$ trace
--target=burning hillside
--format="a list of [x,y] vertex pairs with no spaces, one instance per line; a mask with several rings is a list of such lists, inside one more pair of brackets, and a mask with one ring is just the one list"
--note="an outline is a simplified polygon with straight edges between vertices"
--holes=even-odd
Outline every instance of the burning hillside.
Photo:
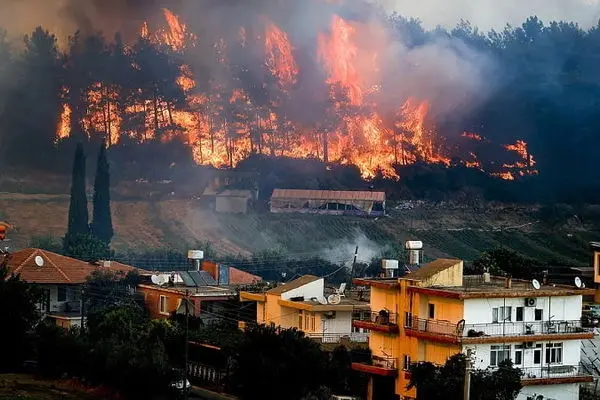
[[[80,132],[89,137],[100,135],[112,146],[124,141],[181,140],[191,148],[196,162],[217,167],[234,167],[238,162],[252,154],[320,159],[326,162],[357,165],[364,178],[372,177],[379,171],[388,177],[398,177],[394,166],[420,162],[465,165],[507,179],[536,173],[535,162],[524,141],[520,140],[513,144],[493,144],[475,133],[440,132],[437,119],[461,107],[465,100],[457,97],[451,108],[448,99],[433,90],[440,90],[431,80],[435,78],[420,63],[427,51],[391,50],[394,43],[384,25],[375,18],[360,20],[346,17],[334,7],[328,18],[327,26],[299,44],[294,43],[295,35],[264,13],[228,30],[230,34],[210,39],[192,31],[187,22],[170,10],[164,8],[160,20],[140,24],[138,39],[125,44],[110,44],[115,55],[127,60],[132,78],[128,88],[109,81],[93,82],[83,87],[64,87],[62,91],[63,106],[57,129],[59,140]],[[164,71],[165,79],[151,86],[136,86],[135,74],[149,69]],[[181,62],[174,66],[170,59],[161,59],[161,51]],[[148,64],[150,54],[165,63],[160,65]],[[484,157],[478,150],[485,149],[497,158]],[[165,83],[174,72],[176,86]],[[202,63],[197,62],[198,53],[202,53]],[[392,62],[395,55],[402,62]],[[213,73],[206,75],[207,65]],[[467,94],[469,87],[460,87]]]

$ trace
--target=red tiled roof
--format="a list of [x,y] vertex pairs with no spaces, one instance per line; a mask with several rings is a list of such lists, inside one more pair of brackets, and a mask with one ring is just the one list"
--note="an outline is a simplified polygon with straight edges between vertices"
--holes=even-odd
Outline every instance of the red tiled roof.
[[[106,266],[101,262],[94,264],[61,255],[49,251],[33,248],[29,248],[9,254],[8,265],[9,273],[15,274],[19,274],[24,281],[32,283],[51,284],[79,284],[84,283],[86,279],[92,272],[97,271],[128,272],[136,269],[136,268],[112,261]],[[43,261],[42,266],[38,266],[35,260],[38,255]]]

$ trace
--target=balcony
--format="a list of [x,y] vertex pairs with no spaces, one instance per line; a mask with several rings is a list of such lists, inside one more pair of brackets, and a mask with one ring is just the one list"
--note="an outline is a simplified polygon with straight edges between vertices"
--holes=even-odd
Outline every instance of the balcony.
[[463,342],[468,343],[476,343],[495,342],[498,337],[512,338],[516,341],[533,341],[551,339],[584,339],[593,337],[593,333],[583,328],[580,320],[560,321],[510,322],[499,323],[469,324],[453,323],[446,321],[423,319],[414,317],[405,324],[407,335],[428,338],[444,342],[455,343]]
[[354,332],[350,333],[306,333],[305,335],[310,338],[321,343],[339,343],[343,341],[346,341],[354,343],[367,343],[369,335],[365,332]]
[[567,383],[577,383],[590,382],[593,380],[592,376],[585,373],[578,366],[568,365],[552,365],[546,366],[521,368],[522,374],[523,374],[521,379],[524,386],[533,385]]
[[398,314],[389,312],[386,310],[380,310],[382,311],[361,314],[359,318],[352,321],[352,325],[355,327],[366,329],[373,331],[388,333],[399,333],[398,318]]
[[358,358],[353,355],[352,369],[358,371],[374,375],[390,377],[396,377],[398,374],[398,363],[396,358],[381,356],[373,356],[369,359],[363,359]]

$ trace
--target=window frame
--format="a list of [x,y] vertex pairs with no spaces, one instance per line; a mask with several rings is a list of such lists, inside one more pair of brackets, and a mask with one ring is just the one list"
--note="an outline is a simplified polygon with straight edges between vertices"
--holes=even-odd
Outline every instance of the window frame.
[[160,314],[165,315],[169,315],[168,308],[168,296],[164,295],[159,295],[159,305],[158,309]]
[[492,323],[497,323],[512,322],[512,306],[501,306],[499,307],[493,307],[492,310]]
[[66,302],[67,300],[67,287],[63,285],[58,285],[57,288],[57,302]]
[[[514,362],[514,365],[523,365],[523,360],[524,348],[525,346],[521,344],[522,345],[515,345],[515,354],[513,362]],[[519,360],[517,360],[517,355],[518,353]]]
[[546,344],[545,349],[545,360],[546,364],[551,365],[559,365],[563,363],[563,342],[556,342],[554,343],[550,343]]
[[521,306],[520,307],[516,307],[515,316],[515,321],[518,322],[523,322],[524,320],[524,314],[525,307]]
[[[543,309],[539,308],[536,308],[534,311],[534,321],[543,321]],[[539,317],[538,319],[538,315],[539,313]]]
[[403,365],[402,367],[404,371],[408,371],[410,368],[411,363],[411,359],[410,355],[403,354]]
[[490,366],[496,367],[503,361],[511,359],[511,345],[510,344],[506,345],[491,345],[490,350]]
[[435,304],[433,303],[428,303],[428,319],[435,319]]

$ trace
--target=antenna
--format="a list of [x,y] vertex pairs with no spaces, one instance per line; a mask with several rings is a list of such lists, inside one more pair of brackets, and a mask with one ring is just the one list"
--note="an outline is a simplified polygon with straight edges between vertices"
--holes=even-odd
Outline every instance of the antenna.
[[42,267],[44,264],[44,260],[42,256],[37,255],[34,260],[36,265],[39,267]]
[[324,296],[320,295],[318,296],[317,297],[317,301],[322,305],[327,305],[328,303],[327,299]]
[[333,294],[329,296],[328,295],[327,301],[331,304],[335,304],[333,305],[340,304],[341,300],[341,296],[337,294]]
[[578,288],[583,288],[585,287],[583,283],[583,282],[580,277],[575,277],[574,280],[575,286]]
[[153,284],[160,285],[161,283],[160,284],[160,279],[159,275],[152,275],[151,277],[151,281]]
[[540,283],[537,279],[533,279],[532,282],[531,282],[534,289],[539,290],[541,287]]

